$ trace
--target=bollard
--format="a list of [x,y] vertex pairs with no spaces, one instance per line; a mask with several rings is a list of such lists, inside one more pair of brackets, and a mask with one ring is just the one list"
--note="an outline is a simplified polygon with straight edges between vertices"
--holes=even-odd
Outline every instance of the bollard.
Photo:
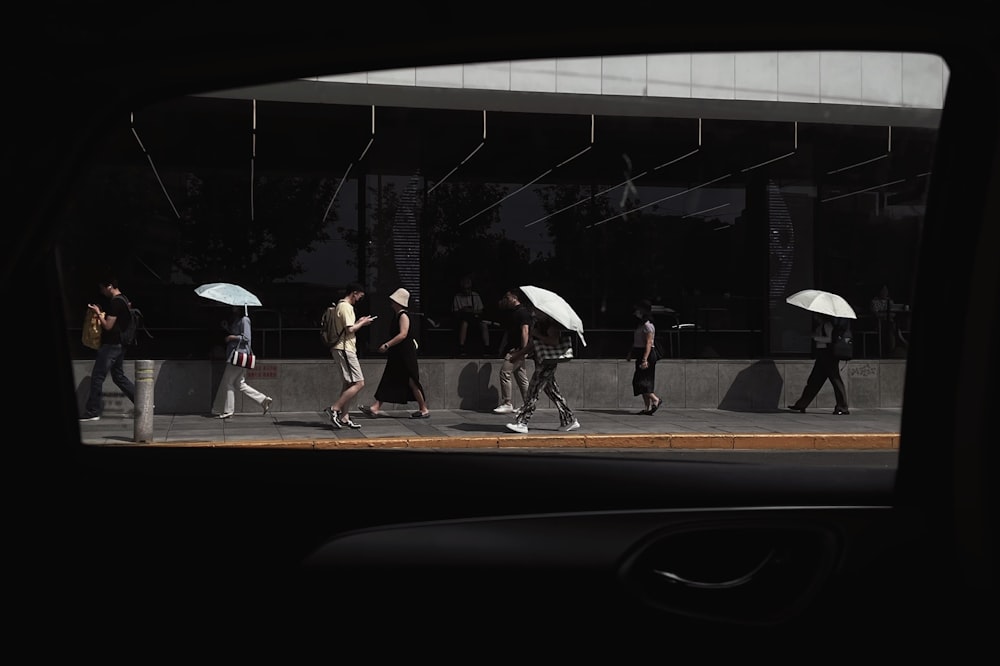
[[134,416],[134,442],[142,442],[149,443],[153,442],[154,388],[154,360],[136,360],[135,365],[135,393]]

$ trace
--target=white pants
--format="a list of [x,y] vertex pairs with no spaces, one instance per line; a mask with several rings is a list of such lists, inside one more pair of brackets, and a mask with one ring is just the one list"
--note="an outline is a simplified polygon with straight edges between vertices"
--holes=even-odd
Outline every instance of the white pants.
[[[237,388],[248,397],[261,406],[266,396],[245,382],[245,368],[226,363],[214,404],[217,413],[226,414],[233,414],[235,407],[235,392]],[[221,410],[217,409],[222,406]]]

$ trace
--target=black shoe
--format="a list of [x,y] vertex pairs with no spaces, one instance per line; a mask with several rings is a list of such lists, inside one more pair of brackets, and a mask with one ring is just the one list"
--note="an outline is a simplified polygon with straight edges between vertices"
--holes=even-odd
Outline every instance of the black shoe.
[[788,405],[787,409],[798,412],[802,413],[806,413],[806,408],[793,405]]
[[838,406],[833,412],[834,415],[849,415],[850,413],[848,409],[844,408],[839,408]]
[[332,426],[338,429],[342,429],[345,425],[340,422],[340,413],[327,407],[322,411],[330,418]]
[[652,405],[648,411],[648,415],[653,415],[658,409],[662,403],[662,399],[660,399],[653,405]]

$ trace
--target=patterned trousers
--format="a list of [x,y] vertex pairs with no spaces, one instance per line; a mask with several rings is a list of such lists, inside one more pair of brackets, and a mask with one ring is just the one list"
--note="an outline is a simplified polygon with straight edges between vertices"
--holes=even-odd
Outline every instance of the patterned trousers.
[[527,398],[516,414],[515,423],[526,425],[535,411],[540,392],[544,390],[545,394],[555,403],[559,416],[561,426],[565,426],[574,422],[575,416],[562,395],[555,377],[558,363],[536,363],[535,368],[529,383]]

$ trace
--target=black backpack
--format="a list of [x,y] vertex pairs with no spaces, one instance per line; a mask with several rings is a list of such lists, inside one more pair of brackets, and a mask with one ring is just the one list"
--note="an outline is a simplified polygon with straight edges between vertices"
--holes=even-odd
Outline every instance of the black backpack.
[[122,345],[131,346],[138,344],[137,333],[140,328],[151,338],[153,337],[149,332],[144,323],[142,312],[137,308],[133,307],[129,299],[122,294],[114,296],[123,300],[127,306],[129,317],[128,322],[118,324],[119,331]]

